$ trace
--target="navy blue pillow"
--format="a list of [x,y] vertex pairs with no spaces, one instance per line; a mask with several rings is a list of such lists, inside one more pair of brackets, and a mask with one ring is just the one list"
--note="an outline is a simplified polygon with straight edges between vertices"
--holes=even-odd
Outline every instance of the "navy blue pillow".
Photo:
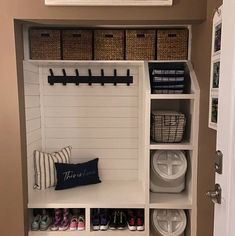
[[99,178],[98,169],[98,158],[95,159],[84,163],[75,164],[55,163],[56,170],[57,174],[57,184],[55,188],[55,190],[61,190],[85,185],[96,184],[101,182]]

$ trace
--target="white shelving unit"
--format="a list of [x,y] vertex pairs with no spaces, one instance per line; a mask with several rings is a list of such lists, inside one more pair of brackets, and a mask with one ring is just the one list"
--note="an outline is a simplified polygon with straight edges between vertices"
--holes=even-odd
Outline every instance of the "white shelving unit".
[[[175,95],[155,95],[151,94],[149,75],[148,62],[138,61],[34,61],[26,60],[24,64],[25,102],[27,137],[28,183],[28,205],[30,220],[33,208],[84,208],[86,213],[86,230],[82,232],[52,232],[48,231],[42,232],[34,232],[29,230],[29,236],[43,236],[92,235],[97,236],[106,235],[123,236],[136,235],[147,236],[151,235],[150,218],[150,210],[155,209],[186,209],[190,218],[185,236],[196,236],[197,208],[197,163],[199,108],[199,87],[190,62],[183,61],[188,68],[191,81],[189,94]],[[43,191],[33,190],[34,173],[33,164],[33,150],[38,149],[48,151],[54,151],[67,145],[73,145],[71,162],[76,163],[99,157],[99,167],[102,184],[86,186],[60,191],[56,191],[52,188]],[[179,194],[169,194],[151,193],[149,189],[150,175],[150,153],[155,150],[186,150],[189,169],[187,175],[186,190]],[[186,112],[191,121],[187,126],[188,131],[184,142],[177,144],[158,144],[150,141],[150,117],[151,109],[161,107],[172,108]],[[121,231],[93,232],[91,228],[90,216],[92,208],[141,208],[145,210],[145,231],[133,233],[127,230]],[[113,74],[113,70],[117,68],[117,74],[124,75],[129,68],[135,82],[129,86],[123,85],[107,85],[103,86],[97,85],[70,85],[65,86],[57,84],[53,86],[48,85],[47,78],[51,67],[56,75],[60,75],[65,68],[68,75],[74,75],[74,70],[78,68],[80,74],[87,74],[88,69],[92,69],[92,75],[100,74],[100,70],[104,68],[105,74]]]

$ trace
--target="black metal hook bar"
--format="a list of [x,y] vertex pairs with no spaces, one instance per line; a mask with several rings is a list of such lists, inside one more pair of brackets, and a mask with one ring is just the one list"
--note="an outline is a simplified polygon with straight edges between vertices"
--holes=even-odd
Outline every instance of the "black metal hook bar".
[[75,74],[77,75],[69,76],[67,75],[65,69],[62,69],[62,71],[63,75],[57,76],[55,76],[52,69],[49,69],[50,74],[48,77],[48,82],[50,85],[54,85],[56,83],[60,83],[64,85],[71,83],[78,85],[82,83],[85,83],[90,85],[95,84],[101,84],[103,87],[105,83],[110,84],[114,84],[115,86],[118,84],[127,84],[128,86],[133,83],[133,76],[130,75],[130,71],[128,68],[127,73],[128,74],[124,76],[119,75],[118,77],[117,73],[117,69],[114,69],[114,71],[113,75],[105,75],[104,70],[105,69],[101,69],[101,75],[97,76],[98,75],[92,75],[92,72],[90,68],[88,71],[88,75],[86,76],[80,76],[79,73],[78,69],[75,69]]

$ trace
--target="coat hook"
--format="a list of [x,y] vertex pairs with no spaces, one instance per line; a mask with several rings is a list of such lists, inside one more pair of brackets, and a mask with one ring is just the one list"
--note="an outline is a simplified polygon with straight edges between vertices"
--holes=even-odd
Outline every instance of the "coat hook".
[[53,70],[51,69],[49,69],[51,76],[54,76]]
[[[114,79],[116,79],[117,75],[117,71],[118,70],[114,69]],[[114,86],[118,85],[116,84],[118,83],[114,82]]]
[[[78,69],[75,69],[76,77],[79,77],[79,73]],[[78,86],[79,84],[79,82],[74,83]],[[77,80],[79,79],[77,78],[76,78]]]
[[[101,74],[103,80],[104,75],[104,71],[105,70],[101,69]],[[101,85],[104,86],[104,82],[102,82]]]
[[64,80],[62,84],[65,86],[67,84],[66,81],[67,80],[66,75],[67,77],[65,69],[62,69],[63,74],[64,78]]
[[[50,69],[49,70],[51,77],[55,76],[54,75],[53,71],[54,70]],[[54,83],[52,82],[50,82],[50,85],[54,85]]]
[[[130,77],[130,69],[127,69],[127,77]],[[130,83],[127,83],[127,86],[130,86]]]
[[91,69],[88,70],[89,76],[89,83],[88,83],[90,87],[92,85],[92,81],[91,83],[92,78],[92,74]]

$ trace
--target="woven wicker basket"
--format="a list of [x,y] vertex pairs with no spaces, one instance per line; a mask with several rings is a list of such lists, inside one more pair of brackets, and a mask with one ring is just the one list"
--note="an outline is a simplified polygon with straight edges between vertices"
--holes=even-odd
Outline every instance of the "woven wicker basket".
[[60,60],[61,58],[61,49],[60,34],[60,30],[44,29],[30,29],[29,33],[30,43],[30,58],[36,60]]
[[126,59],[129,60],[154,60],[155,58],[155,41],[156,35],[155,30],[127,30],[126,33]]
[[97,60],[123,60],[124,58],[124,31],[122,30],[95,30],[94,43],[94,59]]
[[161,30],[157,30],[157,59],[160,60],[186,60],[188,57],[188,29],[183,29],[169,30],[163,29]]
[[63,56],[64,61],[65,60],[92,60],[93,58],[93,50],[92,43],[93,45],[92,39],[93,35],[91,30],[63,30],[62,33]]
[[185,115],[181,113],[172,111],[153,111],[151,115],[151,139],[155,141],[155,142],[168,143],[177,143],[182,141],[184,133],[186,121]]

